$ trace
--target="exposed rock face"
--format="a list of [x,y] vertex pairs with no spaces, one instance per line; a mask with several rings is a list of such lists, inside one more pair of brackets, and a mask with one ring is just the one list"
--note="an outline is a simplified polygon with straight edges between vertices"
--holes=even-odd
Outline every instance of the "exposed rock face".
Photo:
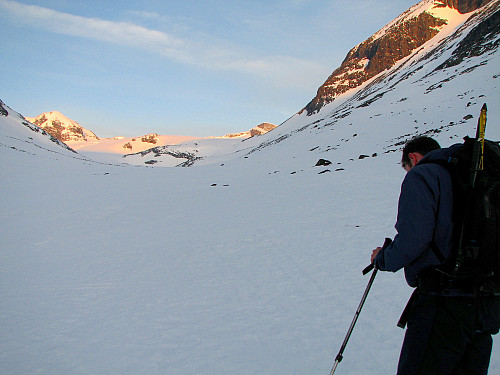
[[475,10],[490,2],[492,0],[443,0],[441,1],[437,1],[437,3],[441,3],[445,6],[456,9],[462,14],[470,12]]
[[[32,123],[28,122],[26,118],[20,114],[14,111],[9,107],[0,99],[0,116],[2,116],[14,118],[18,121],[20,121],[19,125],[22,125],[36,133],[40,133],[42,138],[46,137],[52,142],[63,148],[76,154],[76,151],[71,148],[57,138],[46,131],[37,125]],[[23,142],[32,143],[41,149],[47,150],[44,146],[37,144],[33,141],[33,137],[28,137],[28,140],[24,140]],[[20,150],[12,145],[11,149],[17,150],[23,152],[28,152],[24,150]],[[52,150],[49,151],[53,152]]]
[[8,116],[8,111],[4,108],[4,104],[3,101],[0,100],[0,115],[3,116]]
[[158,134],[154,133],[149,133],[151,134],[145,135],[141,138],[141,141],[147,143],[156,144],[158,140]]
[[34,118],[27,117],[26,119],[44,130],[52,136],[63,142],[74,141],[87,141],[91,139],[99,140],[99,138],[92,132],[80,126],[77,122],[70,119],[56,111],[51,111],[53,112],[44,113]]
[[272,130],[277,127],[276,125],[269,123],[262,123],[257,126],[251,129],[250,132],[250,136],[262,135]]
[[450,58],[449,58],[442,64],[436,68],[436,70],[443,69],[458,65],[466,58],[469,58],[475,56],[479,56],[489,51],[492,51],[499,47],[500,41],[497,36],[500,32],[500,9],[487,18],[471,30],[468,34],[459,44],[456,50],[454,50]]
[[[339,95],[358,86],[385,70],[392,67],[399,60],[409,55],[417,48],[435,36],[448,21],[438,18],[425,10],[417,16],[403,17],[386,29],[376,34],[357,46],[350,50],[340,67],[333,72],[318,90],[316,96],[304,109],[310,115],[319,111],[322,107],[331,102]],[[429,2],[429,7],[448,7],[456,9],[462,13],[470,12],[490,2],[492,0],[451,0],[439,1]]]
[[224,136],[224,138],[244,138],[256,136],[264,134],[272,130],[278,126],[270,123],[261,123],[255,127],[250,130],[245,132],[235,133],[231,133]]

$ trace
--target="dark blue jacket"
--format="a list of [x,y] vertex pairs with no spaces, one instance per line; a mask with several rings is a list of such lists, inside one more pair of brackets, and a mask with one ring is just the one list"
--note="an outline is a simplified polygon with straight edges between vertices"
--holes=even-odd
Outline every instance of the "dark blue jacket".
[[[449,148],[436,150],[427,154],[424,159],[408,172],[402,184],[399,201],[397,222],[395,226],[397,233],[391,245],[381,250],[374,261],[377,268],[381,270],[395,272],[404,268],[407,283],[412,287],[416,287],[418,274],[422,269],[432,266],[441,264],[440,256],[436,254],[436,250],[445,258],[449,257],[453,245],[452,240],[453,227],[452,216],[453,202],[452,183],[450,174],[443,166],[431,163],[423,163],[424,160],[447,160],[460,143]],[[431,249],[431,242],[435,248]]]

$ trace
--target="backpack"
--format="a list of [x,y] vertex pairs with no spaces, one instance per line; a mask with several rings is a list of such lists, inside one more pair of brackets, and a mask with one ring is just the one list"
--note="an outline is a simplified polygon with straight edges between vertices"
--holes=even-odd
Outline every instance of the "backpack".
[[[481,138],[477,135],[475,139],[466,137],[463,144],[454,151],[448,160],[421,160],[427,163],[436,163],[445,167],[451,173],[454,198],[453,217],[455,232],[453,236],[454,246],[451,256],[446,260],[431,243],[431,249],[444,264],[423,271],[420,278],[422,291],[445,292],[452,290],[461,290],[475,294],[489,294],[500,295],[500,143],[484,139],[484,146],[481,146]],[[482,152],[477,153],[482,147]]]

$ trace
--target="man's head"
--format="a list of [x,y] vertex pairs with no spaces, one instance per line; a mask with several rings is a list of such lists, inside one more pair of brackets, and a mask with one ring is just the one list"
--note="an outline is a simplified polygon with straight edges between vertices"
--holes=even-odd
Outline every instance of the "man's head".
[[404,169],[408,171],[412,168],[429,152],[441,148],[438,142],[431,138],[426,136],[417,136],[406,142],[406,143],[403,149],[403,153],[401,162]]

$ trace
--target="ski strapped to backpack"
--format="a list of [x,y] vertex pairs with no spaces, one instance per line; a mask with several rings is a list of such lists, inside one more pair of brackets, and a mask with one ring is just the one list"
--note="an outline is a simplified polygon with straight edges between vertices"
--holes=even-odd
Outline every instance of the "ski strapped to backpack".
[[481,110],[475,139],[467,137],[461,147],[457,148],[447,161],[431,160],[422,160],[423,163],[437,163],[445,167],[451,174],[453,187],[454,203],[453,219],[455,227],[454,241],[455,245],[451,257],[446,260],[436,247],[431,243],[431,249],[444,264],[422,271],[420,278],[420,289],[425,292],[449,293],[453,291],[461,291],[475,295],[482,294],[500,295],[500,148],[499,143],[485,139],[485,131],[487,110],[486,103]]

